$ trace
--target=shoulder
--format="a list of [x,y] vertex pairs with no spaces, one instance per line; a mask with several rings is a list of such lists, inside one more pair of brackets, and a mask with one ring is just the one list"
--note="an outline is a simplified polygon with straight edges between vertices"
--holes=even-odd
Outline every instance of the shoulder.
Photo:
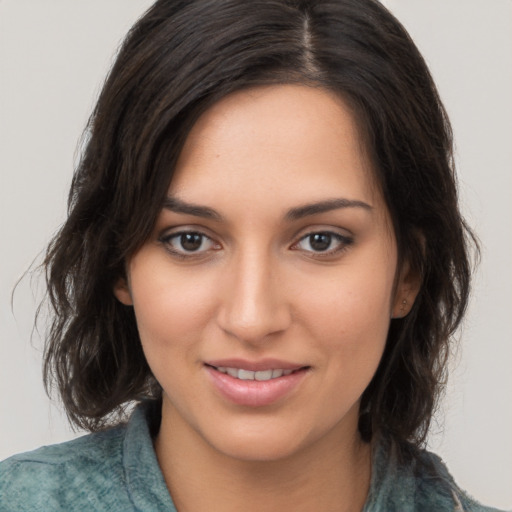
[[123,484],[122,447],[126,427],[117,427],[108,431],[87,435],[69,442],[40,448],[34,451],[16,455],[0,463],[0,512],[13,510],[83,510],[88,509],[103,510],[113,489]]
[[44,511],[65,512],[92,510],[96,511],[121,512],[154,510],[160,512],[176,512],[164,480],[153,447],[152,432],[156,432],[159,422],[159,403],[149,401],[137,405],[126,425],[122,425],[103,432],[91,434],[69,442],[40,448],[34,451],[14,456],[0,463],[0,512]]
[[449,493],[453,499],[455,512],[499,512],[497,509],[485,506],[480,503],[457,485],[454,479],[449,472],[446,465],[438,455],[425,450],[418,450],[417,476],[418,486],[422,493],[424,501],[432,500],[433,497],[442,496]]
[[384,510],[405,510],[413,512],[424,512],[434,510],[441,512],[500,512],[495,509],[481,505],[457,485],[440,457],[428,451],[406,444],[399,447],[388,439],[382,438],[375,444],[374,451],[372,483],[368,505],[364,512],[370,512]]

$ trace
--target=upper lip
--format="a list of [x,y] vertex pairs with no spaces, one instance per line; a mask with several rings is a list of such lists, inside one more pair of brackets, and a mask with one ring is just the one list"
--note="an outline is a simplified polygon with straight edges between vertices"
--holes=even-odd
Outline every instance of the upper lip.
[[307,365],[298,364],[277,359],[269,358],[256,361],[252,361],[235,358],[233,359],[227,359],[211,360],[205,361],[205,364],[210,366],[219,367],[236,368],[251,371],[261,371],[271,369],[296,370],[306,367]]

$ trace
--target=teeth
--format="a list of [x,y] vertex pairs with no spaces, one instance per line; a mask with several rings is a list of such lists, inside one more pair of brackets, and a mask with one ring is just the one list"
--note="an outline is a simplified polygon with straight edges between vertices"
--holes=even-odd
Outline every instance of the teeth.
[[217,367],[216,369],[220,372],[241,380],[247,380],[266,381],[284,376],[290,375],[293,371],[288,369],[287,370],[279,369],[271,369],[259,371],[251,371],[242,369],[226,367]]
[[255,372],[255,380],[260,381],[266,381],[271,379],[272,377],[273,372],[270,368],[269,370]]
[[242,369],[239,369],[238,372],[238,379],[245,380],[254,380],[255,376],[255,372]]
[[238,378],[238,369],[232,368],[227,368],[227,373],[232,377]]

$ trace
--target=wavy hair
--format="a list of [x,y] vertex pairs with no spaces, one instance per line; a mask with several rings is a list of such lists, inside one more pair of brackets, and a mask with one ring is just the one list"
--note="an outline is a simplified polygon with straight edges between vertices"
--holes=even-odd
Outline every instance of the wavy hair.
[[365,439],[384,430],[397,441],[423,442],[444,383],[451,336],[463,317],[468,298],[470,279],[469,245],[475,240],[459,212],[452,153],[452,135],[449,121],[424,60],[401,24],[375,0],[158,0],[128,33],[102,90],[86,129],[86,143],[70,189],[67,220],[50,244],[44,261],[49,299],[53,312],[45,349],[44,375],[47,392],[56,384],[72,424],[93,431],[119,422],[126,405],[146,397],[161,397],[161,390],[145,360],[132,308],[122,305],[113,295],[114,284],[124,275],[125,264],[149,236],[168,190],[174,167],[188,133],[198,117],[217,101],[234,91],[265,84],[295,83],[332,90],[351,105],[377,181],[391,215],[398,245],[399,265],[405,261],[421,275],[422,287],[410,313],[403,319],[392,320],[385,351],[376,374],[361,398],[360,431]]

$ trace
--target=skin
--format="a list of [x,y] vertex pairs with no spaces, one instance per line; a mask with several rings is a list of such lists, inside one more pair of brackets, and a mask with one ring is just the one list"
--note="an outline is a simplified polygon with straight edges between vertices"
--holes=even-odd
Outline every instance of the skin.
[[[216,511],[253,510],[362,510],[369,488],[371,468],[370,447],[361,440],[357,428],[360,397],[375,372],[383,352],[391,317],[407,314],[419,286],[405,268],[397,278],[397,248],[386,205],[378,191],[351,112],[341,99],[323,90],[293,84],[257,88],[233,94],[217,103],[198,120],[184,146],[168,194],[179,201],[212,209],[217,217],[210,218],[163,208],[150,238],[127,264],[127,280],[119,282],[114,292],[120,301],[134,307],[143,348],[152,371],[163,388],[162,425],[154,446],[164,477],[180,512],[210,510],[214,501]],[[256,361],[271,357],[309,367],[299,384],[278,401],[256,408],[231,403],[214,388],[203,363],[224,357]],[[291,218],[290,211],[307,205],[342,198],[360,203]],[[187,251],[179,232],[202,233],[198,250]],[[328,250],[317,250],[310,233],[332,233]]]

